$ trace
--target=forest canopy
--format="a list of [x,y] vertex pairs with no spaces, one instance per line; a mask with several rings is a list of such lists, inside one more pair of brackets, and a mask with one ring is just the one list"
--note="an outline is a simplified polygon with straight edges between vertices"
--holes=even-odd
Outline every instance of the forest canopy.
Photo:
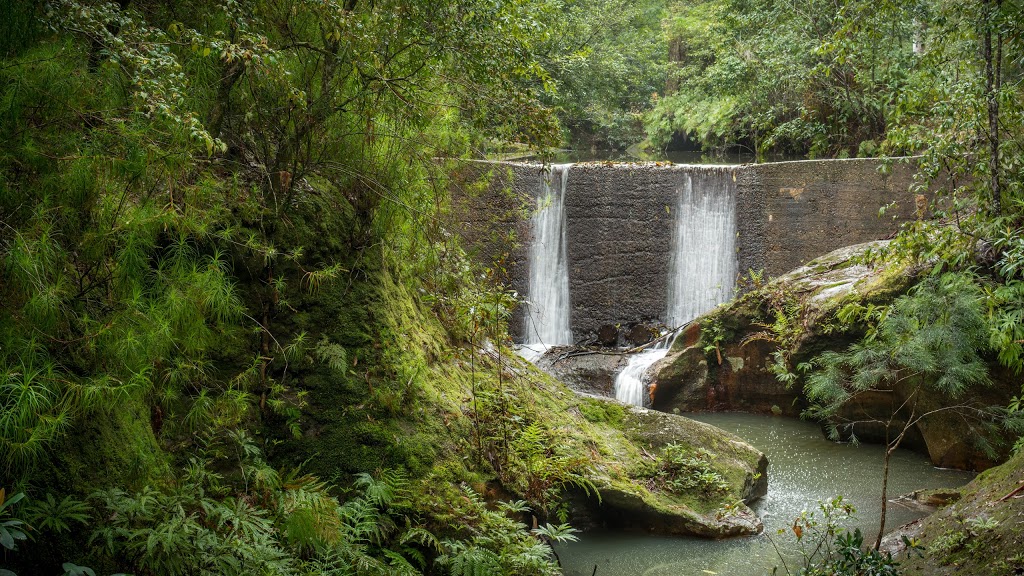
[[[622,149],[642,142],[656,150],[685,141],[707,149],[838,157],[915,157],[920,173],[913,192],[935,194],[934,219],[911,222],[878,258],[963,275],[983,305],[972,309],[984,322],[970,342],[1018,374],[1024,366],[1024,9],[1019,1],[715,0],[53,0],[0,2],[0,547],[22,575],[40,570],[89,575],[83,566],[142,574],[559,574],[551,543],[573,540],[562,491],[592,492],[593,444],[567,432],[538,387],[511,384],[523,371],[508,367],[508,319],[521,296],[493,284],[502,271],[470,262],[449,211],[455,159],[478,159],[509,148],[543,155],[560,146]],[[507,489],[525,500],[484,501]],[[535,513],[549,522],[529,526],[520,521]]]

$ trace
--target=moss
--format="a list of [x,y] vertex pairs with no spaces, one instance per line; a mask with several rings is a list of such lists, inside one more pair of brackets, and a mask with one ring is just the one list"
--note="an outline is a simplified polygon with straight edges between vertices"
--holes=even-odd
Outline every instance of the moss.
[[160,485],[171,481],[170,457],[161,447],[152,431],[150,410],[147,403],[138,399],[126,399],[118,403],[116,410],[95,413],[80,419],[75,425],[76,433],[65,437],[52,448],[50,461],[33,477],[33,484],[47,487],[47,491],[84,496],[97,489],[116,486],[129,490],[137,490],[146,485]]
[[596,400],[585,397],[578,407],[581,413],[586,420],[592,423],[606,423],[615,428],[621,428],[625,415],[625,410],[622,406]]
[[1018,520],[1024,513],[1024,500],[1009,495],[1020,486],[1021,471],[1024,467],[1024,452],[1014,456],[1004,464],[987,470],[962,489],[962,496],[957,502],[945,507],[922,521],[917,537],[926,551],[923,557],[913,556],[902,562],[903,574],[931,574],[951,572],[992,576],[1015,573],[1024,570],[1024,556],[1020,551],[1024,545],[1024,532]]
[[[280,311],[272,321],[276,338],[284,343],[305,332],[307,342],[327,341],[345,349],[346,365],[330,367],[310,353],[298,360],[274,365],[275,375],[306,395],[307,404],[300,417],[301,437],[292,437],[282,420],[269,418],[264,430],[269,460],[277,467],[299,467],[342,486],[351,474],[385,468],[402,468],[409,472],[417,488],[413,497],[428,515],[445,507],[445,499],[459,498],[458,484],[465,483],[494,498],[521,497],[544,501],[546,483],[552,488],[580,487],[605,494],[630,494],[649,511],[680,519],[695,527],[707,521],[699,516],[724,504],[728,498],[706,499],[650,491],[628,473],[644,461],[653,444],[630,437],[627,428],[635,419],[627,408],[615,402],[581,398],[501,345],[483,352],[454,337],[412,285],[420,284],[402,278],[404,266],[392,265],[376,246],[343,263],[349,275],[324,285],[313,295],[298,285],[288,286]],[[336,238],[328,218],[299,220],[280,245],[297,244],[311,237]],[[332,263],[337,241],[329,240],[323,245],[312,245],[309,257]],[[743,472],[730,472],[727,477],[738,493],[746,481]],[[540,502],[538,510],[558,508],[555,502]],[[721,457],[722,465],[733,466],[734,458]]]

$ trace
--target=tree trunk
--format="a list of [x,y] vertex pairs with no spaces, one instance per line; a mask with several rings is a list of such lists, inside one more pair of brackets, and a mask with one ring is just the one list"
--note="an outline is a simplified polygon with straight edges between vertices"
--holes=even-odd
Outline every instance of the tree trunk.
[[874,550],[879,550],[884,531],[887,512],[887,487],[889,472],[891,454],[895,450],[895,446],[891,447],[887,443],[884,457],[883,474],[881,508],[879,531],[874,544]]

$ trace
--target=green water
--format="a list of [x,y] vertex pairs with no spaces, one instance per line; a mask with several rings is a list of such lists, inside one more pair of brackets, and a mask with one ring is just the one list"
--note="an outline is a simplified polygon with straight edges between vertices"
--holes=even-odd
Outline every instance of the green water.
[[[787,528],[801,511],[815,509],[818,501],[842,495],[858,509],[857,518],[848,527],[860,527],[868,541],[873,541],[879,523],[883,451],[881,446],[836,444],[825,440],[817,426],[794,419],[735,413],[689,415],[695,419],[712,424],[739,436],[765,453],[770,460],[768,495],[752,506],[764,521],[765,529],[781,545],[788,544],[775,533],[779,528]],[[567,576],[590,576],[597,565],[597,576],[681,576],[715,574],[737,576],[769,574],[780,561],[766,535],[717,541],[692,538],[661,537],[636,533],[589,532],[580,535],[580,542],[560,546],[558,550]],[[889,499],[917,489],[951,487],[963,485],[973,477],[971,473],[933,468],[926,457],[901,449],[893,455],[889,481]],[[918,518],[922,512],[889,502],[887,520],[887,530]]]

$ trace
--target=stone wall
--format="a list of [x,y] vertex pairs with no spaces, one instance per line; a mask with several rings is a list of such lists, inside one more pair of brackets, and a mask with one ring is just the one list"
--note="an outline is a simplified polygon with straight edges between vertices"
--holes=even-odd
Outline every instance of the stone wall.
[[[672,209],[687,172],[699,170],[721,170],[732,175],[736,182],[737,261],[739,271],[762,270],[775,277],[836,248],[887,237],[897,230],[900,222],[915,216],[915,198],[909,191],[914,169],[908,163],[896,164],[889,173],[879,171],[879,161],[870,159],[803,161],[721,167],[642,163],[577,163],[570,170],[565,201],[568,255],[570,267],[571,326],[577,342],[592,339],[603,325],[625,328],[641,323],[661,323],[664,319],[673,222]],[[538,163],[470,163],[458,174],[453,192],[456,222],[471,256],[488,266],[498,260],[502,273],[500,279],[525,297],[528,290],[529,215],[534,205],[543,167]],[[522,331],[522,314],[516,314],[512,328],[515,335]],[[897,204],[880,219],[879,208],[893,202]]]
[[[761,206],[740,207],[741,218],[748,221],[740,240],[749,245],[757,245],[754,269],[764,268],[771,276],[778,276],[833,250],[872,240],[884,239],[895,232],[901,222],[915,216],[915,196],[908,191],[914,174],[913,166],[906,162],[894,165],[889,173],[879,172],[879,161],[871,159],[800,161],[753,165],[746,169],[749,175],[748,183]],[[881,218],[878,209],[893,202],[898,203]]]

